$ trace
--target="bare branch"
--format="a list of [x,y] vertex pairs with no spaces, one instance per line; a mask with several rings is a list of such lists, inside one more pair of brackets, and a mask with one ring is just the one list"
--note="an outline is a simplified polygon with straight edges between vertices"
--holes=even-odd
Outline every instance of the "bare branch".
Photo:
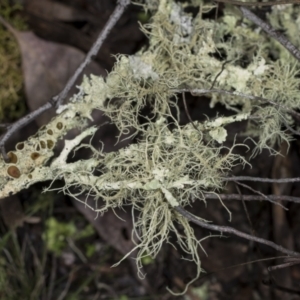
[[238,185],[236,184],[235,186],[237,191],[240,196],[240,198],[242,202],[243,208],[244,210],[249,224],[252,232],[252,235],[256,235],[255,232],[254,227],[251,220],[246,204],[246,203],[243,198],[243,196],[240,189]]
[[228,3],[229,4],[241,6],[272,6],[286,4],[300,4],[300,1],[298,0],[292,0],[276,1],[258,2],[246,2],[231,0],[213,0],[216,2]]
[[[224,200],[236,200],[253,201],[265,201],[266,199],[265,197],[256,195],[252,195],[228,194],[221,194],[205,193],[204,196],[206,199],[210,199],[219,200],[219,199]],[[291,202],[300,203],[300,199],[299,197],[287,196],[283,195],[278,196],[274,195],[265,195],[269,198],[275,201],[287,201]]]
[[285,183],[300,182],[300,177],[290,178],[274,179],[270,178],[266,178],[247,176],[237,176],[235,177],[230,177],[224,178],[224,181],[252,181],[259,182],[278,183]]
[[92,57],[97,54],[100,48],[110,32],[120,18],[124,11],[126,7],[130,4],[130,0],[119,0],[117,5],[103,29],[100,33],[96,41],[90,50],[87,54],[84,61],[83,61],[70,79],[61,93],[54,97],[57,102],[56,105],[57,106],[61,105],[64,99],[66,98],[67,94],[74,84],[82,72],[85,68],[91,61]]
[[183,207],[179,206],[175,206],[174,208],[177,212],[190,221],[204,228],[215,231],[218,231],[222,233],[227,233],[235,235],[248,240],[252,241],[269,246],[278,251],[286,254],[290,256],[300,256],[299,252],[292,251],[265,239],[257,237],[251,235],[237,230],[231,227],[227,226],[222,226],[211,224],[206,223],[200,220],[195,216],[184,209]]
[[266,200],[274,204],[278,205],[284,209],[284,210],[288,210],[288,209],[278,202],[277,202],[265,195],[261,192],[256,190],[245,184],[243,184],[237,181],[233,181],[237,184],[247,189],[252,191],[252,192],[260,195],[266,199],[264,200]]
[[117,6],[108,20],[103,29],[100,33],[96,41],[90,50],[87,54],[84,61],[81,63],[73,75],[68,81],[66,85],[63,90],[44,105],[20,119],[12,125],[8,127],[7,132],[2,135],[0,143],[0,150],[2,154],[5,161],[9,163],[9,159],[6,153],[5,148],[5,144],[9,138],[13,135],[14,132],[20,129],[29,123],[33,120],[38,116],[52,107],[57,107],[62,104],[63,101],[74,84],[85,68],[91,61],[92,57],[97,54],[103,43],[112,29],[120,18],[124,11],[126,7],[130,4],[130,0],[118,0]]
[[296,260],[282,264],[274,266],[268,267],[268,271],[274,271],[280,269],[286,268],[294,265],[300,264],[300,259],[296,259]]
[[[261,19],[245,7],[239,7],[242,12],[244,17],[250,20],[254,23],[259,26],[269,35],[275,39],[285,47],[299,62],[300,60],[300,52],[298,48],[293,44],[283,35],[277,31],[271,26],[267,23]],[[296,3],[300,3],[298,0]]]

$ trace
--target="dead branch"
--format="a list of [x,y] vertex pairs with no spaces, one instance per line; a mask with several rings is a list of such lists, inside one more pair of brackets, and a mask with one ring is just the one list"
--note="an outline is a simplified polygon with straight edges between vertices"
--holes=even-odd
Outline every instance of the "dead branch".
[[186,218],[191,222],[192,222],[198,225],[203,228],[215,231],[218,231],[222,233],[227,233],[235,235],[248,240],[269,246],[278,251],[286,254],[290,256],[300,256],[299,252],[292,251],[265,239],[257,237],[251,235],[237,230],[231,227],[227,226],[222,226],[211,224],[206,223],[202,221],[195,216],[184,209],[183,207],[179,206],[175,206],[174,209],[181,215]]
[[300,2],[299,0],[293,0],[275,1],[257,2],[246,2],[231,0],[213,0],[216,2],[226,3],[229,4],[241,6],[271,6],[287,4],[299,4]]
[[[205,199],[209,199],[220,200],[218,199],[225,200],[235,200],[254,201],[266,201],[266,198],[262,196],[256,195],[248,195],[242,194],[244,195],[236,194],[223,194],[205,193],[204,195]],[[296,203],[300,203],[300,198],[298,197],[289,196],[283,195],[278,196],[274,195],[265,195],[269,198],[275,201],[287,201]]]
[[[270,25],[261,19],[245,7],[240,6],[240,10],[242,11],[244,17],[248,19],[258,26],[262,28],[267,34],[275,39],[281,44],[299,61],[300,61],[300,52],[298,48],[293,44],[282,34],[276,30]],[[295,2],[299,4],[299,1]]]
[[230,177],[224,178],[224,181],[251,181],[258,182],[277,183],[287,183],[300,182],[300,177],[290,178],[284,178],[278,179],[266,178],[247,176],[237,176],[235,177]]

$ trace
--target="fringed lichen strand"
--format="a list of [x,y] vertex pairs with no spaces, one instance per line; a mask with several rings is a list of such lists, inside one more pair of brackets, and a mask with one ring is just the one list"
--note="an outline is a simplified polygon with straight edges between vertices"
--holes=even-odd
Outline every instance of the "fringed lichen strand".
[[[96,205],[90,208],[101,213],[130,203],[137,218],[133,218],[137,254],[137,267],[141,268],[143,255],[156,256],[164,243],[169,241],[171,231],[177,236],[177,244],[187,256],[197,264],[197,277],[200,273],[201,267],[198,250],[202,240],[197,240],[187,220],[174,211],[173,207],[191,205],[195,199],[205,201],[204,193],[215,193],[223,188],[223,179],[237,165],[246,163],[245,159],[234,153],[235,143],[228,147],[222,145],[228,135],[226,125],[243,120],[248,120],[248,129],[242,134],[255,141],[254,155],[266,147],[274,154],[274,145],[283,140],[289,141],[292,135],[284,129],[294,125],[294,120],[286,113],[290,110],[299,108],[299,83],[298,64],[286,55],[284,63],[278,61],[272,50],[273,42],[265,35],[253,30],[235,9],[226,8],[222,17],[215,21],[202,18],[202,13],[210,11],[213,6],[200,3],[199,13],[194,17],[183,10],[186,3],[181,4],[171,0],[153,1],[144,1],[153,14],[152,21],[141,29],[149,37],[149,47],[132,56],[119,55],[113,70],[105,79],[94,76],[84,79],[78,94],[73,97],[68,105],[59,107],[59,115],[32,137],[16,145],[16,150],[9,153],[10,163],[0,162],[0,179],[1,197],[17,192],[39,181],[62,179],[66,185],[59,190],[82,202],[79,196],[94,197]],[[118,128],[121,135],[131,133],[137,136],[136,142],[121,150],[107,154],[89,144],[94,156],[68,164],[67,157],[85,137],[94,135],[96,128],[86,128],[93,109],[102,110]],[[206,95],[211,99],[211,109],[218,102],[233,112],[228,118],[220,116],[213,120],[180,126],[177,90],[203,89],[208,91],[212,88],[228,91]],[[70,141],[66,141],[62,152],[52,161],[54,144],[70,130],[78,127],[82,129],[82,133]],[[146,116],[141,113],[146,106],[151,112]],[[241,97],[241,93],[258,97]],[[141,125],[141,116],[146,122]]]

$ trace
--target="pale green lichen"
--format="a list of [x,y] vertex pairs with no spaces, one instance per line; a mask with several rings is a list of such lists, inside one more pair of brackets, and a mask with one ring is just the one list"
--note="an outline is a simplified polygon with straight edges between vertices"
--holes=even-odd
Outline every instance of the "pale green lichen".
[[209,131],[210,136],[219,143],[221,144],[222,143],[226,141],[227,133],[227,132],[223,127],[219,127]]
[[[66,183],[60,190],[81,201],[78,196],[95,197],[95,207],[90,207],[99,213],[128,204],[132,205],[133,214],[139,214],[133,219],[137,254],[137,264],[140,270],[144,255],[155,257],[164,243],[169,241],[170,232],[174,232],[178,239],[178,244],[191,260],[197,263],[197,277],[202,269],[197,248],[201,245],[201,240],[197,240],[187,220],[173,210],[175,206],[189,206],[196,199],[205,201],[204,192],[216,193],[224,187],[224,177],[231,172],[234,166],[246,164],[245,158],[234,153],[235,143],[228,147],[222,145],[227,136],[226,125],[241,121],[248,122],[247,130],[240,134],[252,139],[256,144],[254,155],[266,148],[275,153],[274,146],[283,140],[290,141],[291,136],[282,126],[294,126],[294,120],[286,113],[292,109],[297,109],[300,103],[298,65],[291,57],[284,61],[271,59],[272,40],[250,27],[250,22],[243,20],[236,9],[230,8],[224,10],[224,15],[215,21],[202,18],[202,13],[210,11],[213,6],[199,1],[199,13],[194,17],[182,8],[187,5],[168,0],[143,2],[153,13],[152,22],[143,26],[142,30],[149,38],[149,47],[132,56],[119,55],[112,71],[105,79],[94,76],[84,78],[78,94],[73,97],[67,105],[59,107],[57,116],[35,136],[20,145],[10,154],[12,159],[10,163],[1,162],[0,184],[2,197],[28,187],[35,182],[60,179]],[[120,130],[120,136],[130,133],[137,136],[137,142],[121,150],[107,154],[89,144],[85,146],[91,149],[93,157],[71,163],[66,162],[69,154],[76,149],[85,137],[94,135],[96,128],[85,129],[94,109],[102,110]],[[211,109],[217,103],[224,104],[233,115],[181,126],[179,118],[178,90],[202,89],[208,91],[207,95],[211,100]],[[66,143],[59,156],[51,160],[55,143],[73,128],[83,128],[82,133]],[[214,89],[226,90],[233,93],[208,93],[214,83]],[[150,111],[147,117],[141,113],[147,106]],[[178,224],[183,228],[185,235],[178,234]],[[140,123],[141,116],[146,120],[145,125]],[[102,200],[103,206],[98,206],[98,199]],[[257,97],[243,97],[242,93]],[[77,187],[77,195],[73,191],[73,187]]]

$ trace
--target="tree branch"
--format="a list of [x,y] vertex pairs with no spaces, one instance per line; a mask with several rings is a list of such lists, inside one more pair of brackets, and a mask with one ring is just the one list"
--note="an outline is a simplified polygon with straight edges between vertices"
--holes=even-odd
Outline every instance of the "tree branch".
[[183,207],[179,206],[174,206],[173,208],[181,215],[186,218],[190,221],[200,226],[200,227],[215,231],[218,231],[222,233],[227,233],[235,235],[248,240],[252,241],[269,246],[276,250],[286,254],[290,256],[300,256],[299,252],[292,251],[265,239],[257,237],[251,235],[237,230],[231,227],[226,226],[222,226],[211,224],[206,223],[200,220],[195,216],[184,209]]
[[213,0],[216,2],[226,3],[229,4],[241,6],[272,6],[286,4],[300,4],[300,1],[298,0],[292,0],[276,1],[258,2],[246,2],[231,0]]
[[231,177],[224,178],[224,181],[252,181],[259,182],[278,183],[287,183],[300,182],[300,177],[290,178],[275,179],[269,178],[264,178],[248,176],[238,176],[234,177],[235,176]]
[[[245,7],[240,6],[240,10],[242,11],[244,17],[248,19],[260,27],[269,35],[275,39],[285,47],[299,62],[300,60],[300,52],[298,48],[293,44],[283,35],[276,30],[270,25],[261,19]],[[300,3],[298,0],[296,3]]]
[[[210,199],[219,200],[219,199],[224,200],[235,200],[254,201],[266,201],[266,198],[262,196],[256,195],[250,195],[230,194],[219,194],[209,193],[205,193],[204,196],[206,199]],[[269,198],[275,201],[288,201],[298,203],[300,203],[300,198],[298,197],[288,196],[282,195],[284,196],[269,195],[265,195]]]
[[54,97],[57,102],[56,107],[62,104],[62,103],[70,89],[71,89],[78,78],[87,65],[91,62],[92,57],[97,54],[107,37],[110,32],[122,15],[126,7],[130,4],[130,0],[119,0],[115,9],[111,15],[105,26],[99,35],[96,41],[90,50],[87,54],[84,61],[80,65],[73,75],[69,80],[61,93]]
[[266,200],[276,205],[278,205],[284,209],[285,210],[289,210],[281,204],[282,203],[277,202],[265,195],[261,192],[256,190],[245,184],[243,184],[237,181],[233,181],[237,184],[253,192],[254,193],[258,194],[265,198],[265,200]]

